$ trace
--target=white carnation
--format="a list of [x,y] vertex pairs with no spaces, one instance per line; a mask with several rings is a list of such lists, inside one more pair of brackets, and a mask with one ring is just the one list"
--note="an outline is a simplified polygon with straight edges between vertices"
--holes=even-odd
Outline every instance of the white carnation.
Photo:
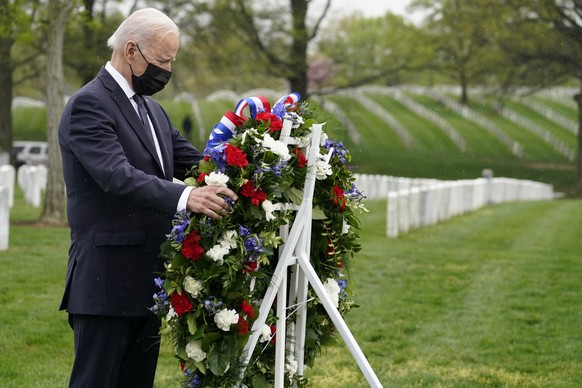
[[232,230],[228,230],[230,231],[225,232],[221,239],[220,244],[221,245],[228,248],[229,249],[235,248],[237,246],[237,242],[236,240],[238,235],[236,231]]
[[346,220],[343,220],[342,229],[342,234],[347,234],[349,232],[350,228],[350,226]]
[[199,341],[192,341],[188,342],[185,348],[185,351],[188,357],[189,358],[197,362],[199,362],[203,361],[206,357],[206,353],[202,350],[201,345],[201,341],[197,340]]
[[318,160],[316,164],[316,178],[319,180],[323,180],[332,175],[332,169],[330,165],[324,160]]
[[187,276],[184,280],[184,288],[193,298],[197,298],[200,294],[204,287],[202,282],[189,276]]
[[272,202],[268,200],[265,200],[261,205],[266,214],[265,216],[267,221],[274,220],[277,218],[273,215],[273,211],[275,210],[275,208]]
[[286,144],[273,138],[269,134],[265,134],[263,138],[263,146],[271,150],[275,154],[279,156],[281,160],[286,161],[291,158],[288,147]]
[[238,313],[233,309],[223,309],[214,316],[214,320],[217,325],[221,330],[226,331],[230,331],[230,326],[234,324],[238,323],[239,317]]
[[272,333],[271,332],[270,326],[266,324],[263,324],[262,328],[260,329],[260,333],[259,342],[261,343],[265,342],[270,341]]
[[210,174],[205,176],[204,179],[207,185],[212,186],[220,186],[227,187],[227,182],[229,181],[229,177],[225,174],[221,172],[211,172]]
[[325,132],[321,132],[320,141],[320,146],[324,147],[327,140],[328,140],[328,136]]
[[169,322],[172,318],[177,317],[177,313],[175,311],[173,307],[170,307],[168,312],[166,316],[166,321]]
[[214,260],[216,262],[220,265],[222,265],[224,261],[224,256],[228,253],[230,249],[220,244],[217,244],[210,249],[206,252],[207,256]]
[[295,360],[293,356],[287,356],[287,361],[285,365],[285,369],[289,377],[290,378],[291,378],[297,373],[298,369],[298,364],[296,360]]
[[340,288],[338,282],[334,279],[330,278],[329,277],[325,283],[324,282],[324,287],[326,290],[331,299],[335,306],[336,307],[338,307],[339,303],[339,298]]

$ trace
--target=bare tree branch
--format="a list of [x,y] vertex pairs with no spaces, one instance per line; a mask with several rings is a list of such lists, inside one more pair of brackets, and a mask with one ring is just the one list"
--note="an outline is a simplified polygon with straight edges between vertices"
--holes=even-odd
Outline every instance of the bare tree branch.
[[325,7],[322,13],[318,19],[311,33],[308,38],[309,41],[313,39],[317,34],[318,32],[322,22],[326,16],[328,12],[331,5],[331,0],[327,0],[326,3]]

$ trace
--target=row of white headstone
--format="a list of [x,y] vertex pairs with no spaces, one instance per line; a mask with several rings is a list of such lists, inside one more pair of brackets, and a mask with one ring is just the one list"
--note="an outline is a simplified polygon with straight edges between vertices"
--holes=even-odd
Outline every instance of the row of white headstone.
[[7,250],[9,238],[9,222],[10,210],[13,206],[14,200],[14,190],[16,182],[23,191],[26,203],[36,207],[40,207],[42,191],[46,189],[47,175],[47,171],[46,166],[42,165],[34,166],[26,165],[22,166],[16,171],[12,165],[7,164],[0,166],[0,251]]
[[430,179],[418,179],[376,175],[355,174],[356,186],[369,199],[387,199],[387,213],[386,236],[393,237],[407,233],[413,229],[429,226],[462,214],[476,210],[488,205],[517,201],[536,200],[550,200],[555,197],[552,185],[534,181],[505,178],[484,178],[449,181]]

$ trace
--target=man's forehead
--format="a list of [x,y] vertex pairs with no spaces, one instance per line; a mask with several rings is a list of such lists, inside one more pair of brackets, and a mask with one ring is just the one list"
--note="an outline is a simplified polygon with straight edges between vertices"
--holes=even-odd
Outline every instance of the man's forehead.
[[166,32],[156,34],[154,38],[150,43],[150,50],[154,51],[158,54],[174,58],[179,46],[179,38],[178,34],[174,31],[164,31]]
[[179,40],[179,36],[177,32],[173,30],[159,30],[154,33],[154,36],[151,42],[151,46],[158,45],[172,45],[177,44]]

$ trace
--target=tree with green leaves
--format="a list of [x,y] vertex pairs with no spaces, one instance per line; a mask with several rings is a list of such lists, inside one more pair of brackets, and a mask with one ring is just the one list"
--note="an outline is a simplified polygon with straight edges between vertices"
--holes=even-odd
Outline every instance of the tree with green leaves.
[[402,16],[388,13],[382,17],[366,18],[358,14],[342,19],[337,24],[329,26],[323,33],[318,45],[318,51],[321,56],[332,59],[333,68],[338,72],[330,89],[353,87],[373,83],[377,83],[385,85],[394,85],[406,82],[414,82],[419,73],[425,70],[429,71],[433,69],[435,59],[430,44],[429,36],[412,24],[405,21]]
[[69,19],[65,33],[65,49],[68,54],[64,56],[65,69],[71,79],[78,79],[81,84],[85,84],[95,77],[99,70],[109,59],[111,53],[106,44],[108,38],[123,19],[123,15],[116,12],[112,13],[108,11],[107,1],[83,0],[78,0],[79,5],[78,12],[74,12]]
[[480,86],[488,84],[495,76],[496,70],[500,69],[503,58],[502,53],[494,43],[498,33],[496,21],[503,16],[499,13],[502,8],[493,0],[474,0],[470,1],[456,0],[413,0],[410,6],[412,10],[421,10],[427,14],[423,28],[432,35],[437,60],[440,70],[449,76],[461,89],[460,103],[467,105],[469,98],[469,86]]
[[513,11],[507,24],[517,35],[517,39],[527,35],[531,36],[532,31],[536,32],[535,38],[520,44],[519,49],[510,49],[506,51],[511,57],[516,66],[526,66],[538,70],[544,77],[540,76],[540,85],[549,86],[562,83],[568,79],[576,79],[580,86],[580,92],[573,97],[577,104],[579,114],[577,159],[576,163],[577,171],[572,193],[576,195],[582,195],[582,69],[580,65],[582,61],[582,0],[555,1],[539,0],[503,0],[502,4]]
[[[39,5],[39,1],[25,0],[0,0],[0,152],[11,152],[13,138],[12,133],[12,106],[14,87],[25,80],[36,76],[37,72],[34,66],[34,58],[40,53],[33,49],[29,51],[28,47],[34,42],[34,38],[31,27],[35,19]],[[20,55],[14,55],[18,49]]]

